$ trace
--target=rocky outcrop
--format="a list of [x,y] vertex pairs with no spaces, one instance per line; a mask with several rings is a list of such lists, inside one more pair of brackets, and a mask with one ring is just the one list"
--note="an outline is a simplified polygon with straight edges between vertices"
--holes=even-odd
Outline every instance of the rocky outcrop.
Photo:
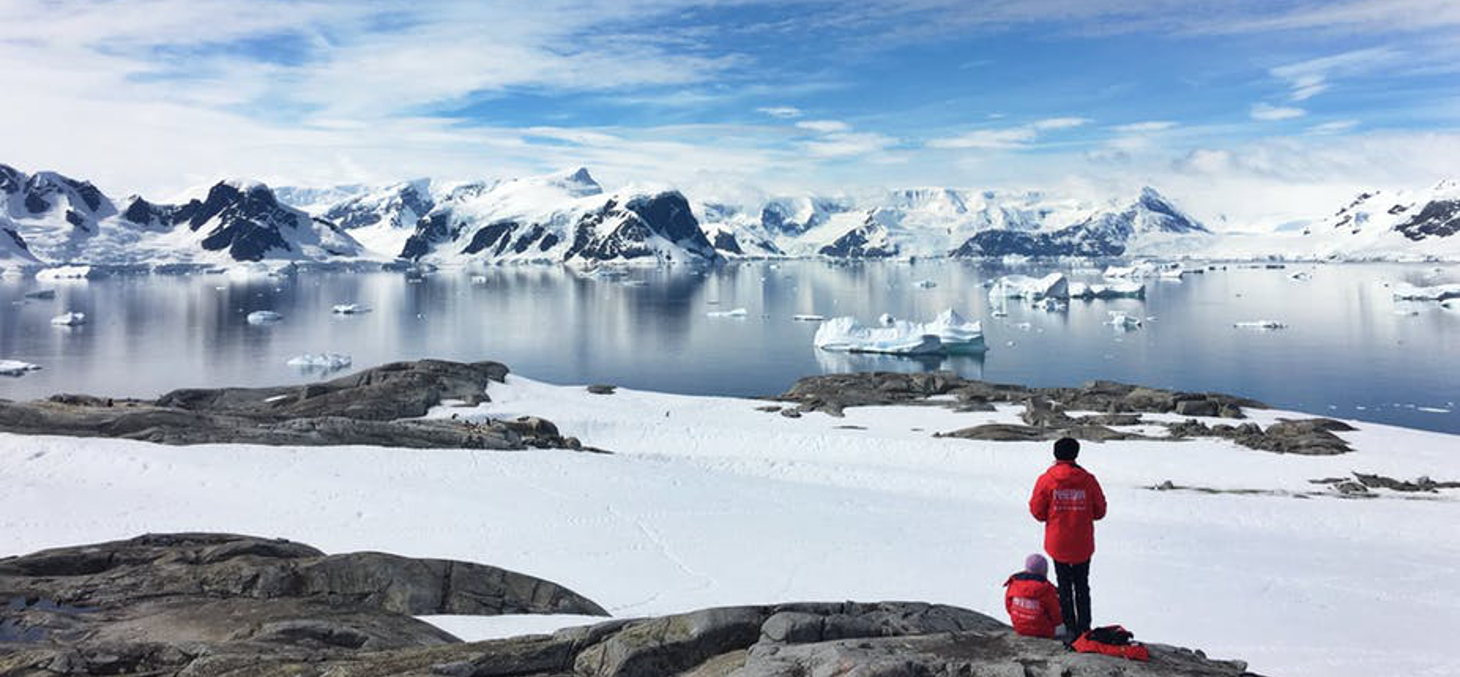
[[[924,404],[950,407],[959,411],[991,411],[995,403],[1023,405],[1022,423],[992,423],[939,433],[934,436],[991,441],[1039,441],[1070,437],[1090,441],[1143,439],[1154,440],[1178,440],[1193,437],[1222,437],[1252,449],[1282,453],[1326,455],[1350,452],[1352,447],[1334,433],[1352,430],[1346,423],[1329,419],[1280,420],[1264,429],[1255,423],[1210,425],[1194,418],[1176,423],[1143,420],[1141,414],[1155,413],[1207,418],[1244,419],[1244,408],[1268,408],[1258,401],[1217,393],[1193,393],[1143,387],[1108,381],[1094,381],[1078,387],[1039,388],[966,379],[951,372],[911,373],[873,372],[814,376],[798,380],[788,392],[773,399],[798,405],[782,414],[818,411],[840,417],[845,407],[902,404]],[[1167,436],[1151,436],[1116,428],[1143,424],[1167,427]],[[1096,412],[1073,415],[1067,412]],[[948,395],[953,398],[928,399]]]
[[534,417],[473,423],[449,419],[417,419],[449,399],[472,405],[490,400],[486,392],[491,382],[503,383],[508,367],[496,362],[462,363],[432,360],[388,364],[320,383],[264,388],[187,389],[170,392],[154,400],[127,400],[78,395],[58,395],[46,400],[21,403],[0,400],[0,428],[14,433],[135,439],[168,444],[237,443],[304,446],[359,444],[417,448],[468,448],[508,450],[530,448],[583,448],[575,438],[563,437],[549,421]]
[[223,674],[206,666],[287,656],[303,661],[340,654],[459,644],[456,638],[411,616],[430,614],[494,615],[534,613],[608,615],[597,603],[555,583],[497,567],[458,561],[408,558],[373,552],[327,555],[309,546],[284,540],[225,534],[187,533],[147,535],[123,541],[49,550],[0,560],[0,598],[9,602],[0,612],[0,674],[179,674]]
[[173,534],[49,551],[0,561],[0,591],[13,601],[0,612],[0,674],[30,676],[127,674],[190,677],[444,675],[458,677],[801,677],[811,675],[1011,675],[1235,677],[1246,674],[1242,662],[1210,660],[1199,652],[1152,644],[1149,664],[1071,653],[1056,641],[1018,637],[999,621],[963,608],[914,602],[806,603],[714,608],[655,618],[615,620],[538,635],[467,644],[410,616],[416,614],[566,613],[604,615],[600,606],[552,582],[479,564],[402,558],[374,552],[327,556],[301,543],[219,534]]

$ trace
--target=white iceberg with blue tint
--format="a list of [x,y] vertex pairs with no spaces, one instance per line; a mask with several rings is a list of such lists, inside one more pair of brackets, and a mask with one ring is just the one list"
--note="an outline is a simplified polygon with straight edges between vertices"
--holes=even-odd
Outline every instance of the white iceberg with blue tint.
[[1121,311],[1111,311],[1109,314],[1111,319],[1107,323],[1118,330],[1132,330],[1137,329],[1143,326],[1143,320],[1137,316],[1133,316]]
[[78,265],[71,266],[61,266],[43,269],[36,273],[36,279],[40,281],[73,280],[84,280],[92,277],[94,272],[92,266]]
[[370,312],[371,308],[358,304],[351,303],[347,304],[337,304],[332,307],[332,314],[349,315],[361,314]]
[[744,318],[748,316],[748,310],[742,307],[726,311],[708,311],[705,316],[712,318]]
[[87,320],[86,314],[81,312],[67,312],[52,318],[51,324],[59,326],[77,326],[85,324]]
[[1268,331],[1282,329],[1286,328],[1286,324],[1273,320],[1254,320],[1252,321],[1242,321],[1234,323],[1234,327],[1238,328],[1247,329]]
[[1030,300],[1037,300],[1045,298],[1066,299],[1070,297],[1068,281],[1062,273],[1052,273],[1043,277],[1037,278],[1020,275],[1010,275],[1001,277],[990,287],[989,296],[991,301],[996,302],[1000,299],[1019,298]]
[[1069,298],[1088,299],[1144,298],[1145,292],[1145,285],[1139,282],[1118,279],[1107,284],[1089,284],[1077,282],[1069,282]]
[[947,309],[929,323],[916,323],[900,320],[892,320],[883,326],[869,327],[849,316],[835,318],[822,323],[814,338],[814,345],[820,349],[836,352],[869,353],[900,355],[940,355],[983,352],[986,348],[980,322],[969,322],[954,310]]
[[21,376],[31,371],[41,370],[40,366],[35,364],[21,361],[4,359],[0,361],[0,375],[9,376]]
[[1460,284],[1452,284],[1429,286],[1417,286],[1409,284],[1396,284],[1393,289],[1393,298],[1397,300],[1424,300],[1443,301],[1451,299],[1460,298]]
[[279,313],[267,310],[262,310],[249,313],[246,317],[246,321],[250,324],[259,325],[263,325],[275,323],[283,319]]

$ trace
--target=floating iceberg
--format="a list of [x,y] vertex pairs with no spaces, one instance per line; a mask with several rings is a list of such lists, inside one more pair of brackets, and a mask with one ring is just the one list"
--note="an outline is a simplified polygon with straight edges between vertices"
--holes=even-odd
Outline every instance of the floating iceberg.
[[14,360],[0,360],[0,375],[9,376],[21,376],[31,371],[41,370],[41,366],[26,362]]
[[824,351],[905,355],[940,355],[982,352],[986,349],[980,323],[967,321],[953,309],[947,309],[931,322],[922,324],[896,320],[885,326],[869,327],[861,324],[853,317],[839,317],[824,322],[814,336],[814,345]]
[[1296,281],[1306,281],[1311,280],[1312,276],[1310,272],[1302,271],[1297,271],[1288,275],[1289,279]]
[[1069,284],[1063,273],[1052,273],[1043,277],[1037,278],[1020,275],[1001,276],[991,287],[989,293],[990,300],[996,302],[1000,299],[1017,298],[1036,300],[1044,298],[1067,299],[1069,295]]
[[332,307],[332,314],[348,315],[361,314],[370,312],[371,308],[353,303],[348,304],[339,304]]
[[1234,327],[1238,328],[1260,330],[1275,330],[1287,328],[1285,324],[1274,320],[1256,320],[1252,321],[1243,321],[1234,323]]
[[472,284],[477,285],[486,285],[488,282],[488,278],[484,275],[473,275],[470,280]]
[[352,363],[352,358],[348,355],[327,352],[318,354],[305,354],[293,357],[286,361],[286,365],[305,370],[312,370],[331,371],[349,367]]
[[245,320],[250,324],[258,325],[271,324],[279,321],[283,319],[279,313],[272,311],[262,310],[249,313]]
[[56,294],[55,290],[51,289],[44,289],[27,292],[23,295],[25,299],[47,300],[55,298]]
[[1173,263],[1171,264],[1163,264],[1157,267],[1157,275],[1162,278],[1180,278],[1184,276],[1186,272],[1180,263]]
[[925,289],[935,288],[937,285],[937,283],[931,280],[925,279],[914,283],[914,286]]
[[748,316],[748,310],[742,307],[726,311],[710,311],[706,313],[706,317],[717,318],[744,318]]
[[1135,298],[1144,298],[1146,286],[1142,283],[1128,280],[1118,280],[1107,284],[1089,284],[1074,282],[1069,283],[1069,298],[1094,299]]
[[93,270],[92,266],[61,266],[52,268],[43,269],[36,274],[36,279],[42,281],[69,280],[77,280],[86,279],[92,276]]
[[824,316],[816,314],[798,314],[793,315],[792,319],[797,321],[816,322],[820,322],[826,319]]
[[1118,329],[1127,330],[1131,330],[1139,328],[1143,325],[1142,319],[1137,316],[1133,316],[1121,311],[1109,311],[1110,319],[1108,324]]
[[895,322],[894,316],[889,313],[884,313],[878,317],[878,324],[885,327],[890,326]]
[[87,321],[85,313],[79,312],[67,312],[52,318],[51,324],[59,326],[77,326],[85,324]]
[[1460,298],[1460,284],[1453,284],[1429,286],[1417,286],[1409,284],[1396,284],[1393,289],[1393,298],[1397,300],[1422,300],[1445,301],[1451,299]]

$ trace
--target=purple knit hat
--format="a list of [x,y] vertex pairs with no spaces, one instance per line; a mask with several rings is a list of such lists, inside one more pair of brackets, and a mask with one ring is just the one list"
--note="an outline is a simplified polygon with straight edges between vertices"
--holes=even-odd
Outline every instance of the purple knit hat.
[[1047,576],[1048,566],[1046,558],[1040,553],[1031,554],[1026,557],[1024,566],[1026,571],[1041,576]]

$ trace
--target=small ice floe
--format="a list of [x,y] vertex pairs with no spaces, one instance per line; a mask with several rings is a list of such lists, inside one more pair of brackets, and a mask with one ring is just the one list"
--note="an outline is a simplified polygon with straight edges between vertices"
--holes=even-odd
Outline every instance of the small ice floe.
[[42,300],[47,300],[54,299],[56,295],[55,289],[44,289],[27,292],[22,296],[27,299]]
[[1443,301],[1460,298],[1460,284],[1454,284],[1427,286],[1417,286],[1409,284],[1395,284],[1392,289],[1393,298],[1397,300],[1432,301]]
[[1428,413],[1445,414],[1453,413],[1451,409],[1436,407],[1421,406],[1416,408],[1416,411]]
[[748,310],[742,307],[724,311],[710,311],[706,313],[706,317],[717,318],[744,318],[748,316]]
[[301,370],[324,371],[332,371],[349,367],[352,363],[352,358],[348,355],[327,352],[318,354],[304,354],[293,357],[286,361],[287,365]]
[[351,303],[347,304],[337,304],[332,307],[332,313],[339,315],[352,315],[368,313],[372,310],[370,308],[359,304]]
[[85,324],[87,320],[86,314],[81,312],[66,312],[51,319],[51,324],[58,326],[77,326]]
[[893,326],[895,320],[894,316],[889,313],[882,313],[878,319],[878,325],[885,327]]
[[1036,309],[1042,310],[1048,312],[1055,312],[1062,311],[1067,309],[1067,304],[1055,298],[1044,298],[1037,301],[1033,304]]
[[35,364],[21,361],[4,359],[0,361],[0,375],[7,376],[21,376],[31,371],[41,370],[40,366]]
[[1233,324],[1234,328],[1268,331],[1288,328],[1286,324],[1273,320],[1253,320],[1251,321],[1240,321]]
[[1168,264],[1160,264],[1157,268],[1157,276],[1164,279],[1180,279],[1187,273],[1180,263],[1170,263]]
[[488,278],[484,275],[473,275],[470,280],[473,285],[486,285],[488,282]]
[[937,287],[937,283],[931,280],[925,279],[924,280],[920,280],[914,283],[914,286],[924,289],[929,289]]
[[247,323],[255,325],[263,325],[272,324],[280,321],[284,318],[279,313],[268,310],[262,310],[249,313],[246,317]]
[[826,319],[823,315],[813,314],[797,314],[792,316],[792,319],[796,321],[815,322],[821,322]]
[[1133,330],[1142,327],[1143,323],[1142,317],[1132,316],[1122,311],[1109,311],[1110,319],[1107,323],[1116,329],[1123,330]]
[[74,280],[84,280],[92,277],[94,271],[91,266],[61,266],[41,270],[36,275],[37,281]]
[[1307,281],[1312,279],[1311,273],[1306,271],[1296,271],[1288,275],[1288,278],[1295,281]]
[[1070,296],[1068,281],[1062,273],[1052,273],[1043,277],[1037,278],[1020,275],[1011,275],[1000,277],[989,290],[990,301],[997,303],[1000,299],[1017,298],[1036,300],[1045,298],[1066,299]]
[[947,309],[931,322],[921,324],[895,319],[889,325],[872,327],[860,324],[854,317],[846,316],[824,321],[813,339],[815,347],[832,352],[869,353],[903,355],[923,355],[980,353],[986,349],[980,322],[969,322],[952,309]]

